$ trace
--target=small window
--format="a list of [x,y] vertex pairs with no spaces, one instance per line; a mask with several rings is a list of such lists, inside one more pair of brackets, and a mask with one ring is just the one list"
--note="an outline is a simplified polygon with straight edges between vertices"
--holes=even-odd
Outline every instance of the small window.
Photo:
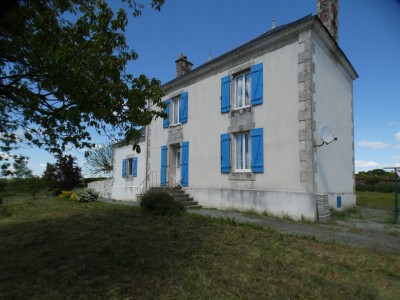
[[244,74],[239,75],[234,78],[235,86],[235,108],[238,109],[252,105],[251,104],[251,73],[249,72]]
[[172,100],[172,125],[180,124],[180,99],[178,98],[176,98]]
[[128,161],[128,177],[131,177],[133,173],[133,158],[130,158],[126,161]]
[[234,145],[235,153],[234,157],[235,159],[235,168],[236,172],[251,172],[251,141],[250,132],[245,132],[237,134],[234,135],[234,139],[235,147]]

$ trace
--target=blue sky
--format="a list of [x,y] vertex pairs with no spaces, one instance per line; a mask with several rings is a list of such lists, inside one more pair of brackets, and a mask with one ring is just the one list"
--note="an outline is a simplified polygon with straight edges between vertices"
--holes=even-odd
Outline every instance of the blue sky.
[[[210,51],[212,57],[218,56],[246,42],[271,29],[272,19],[275,16],[277,26],[294,21],[307,15],[316,13],[316,0],[204,0],[200,1],[182,0],[167,0],[161,11],[157,12],[149,8],[149,0],[142,0],[147,5],[139,18],[130,18],[126,34],[128,45],[139,53],[139,59],[129,64],[128,71],[135,75],[142,74],[160,79],[163,84],[175,77],[175,61],[181,52],[187,56],[195,68],[207,61]],[[356,172],[388,166],[400,165],[400,0],[339,0],[339,45],[360,76],[354,83],[355,145]],[[25,148],[23,152],[30,157],[30,167],[37,174],[42,174],[46,163],[55,160],[43,150]],[[71,151],[82,166],[84,161],[81,151]],[[112,1],[112,6],[116,8],[120,1]],[[98,142],[108,142],[105,138],[98,137]]]

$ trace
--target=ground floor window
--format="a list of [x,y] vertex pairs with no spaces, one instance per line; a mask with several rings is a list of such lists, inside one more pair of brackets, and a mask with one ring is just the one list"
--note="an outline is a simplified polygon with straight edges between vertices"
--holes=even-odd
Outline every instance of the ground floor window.
[[234,154],[235,162],[235,170],[238,172],[251,172],[251,148],[250,132],[245,132],[237,134],[234,135],[235,151],[235,156]]
[[133,158],[129,158],[128,160],[127,158],[128,164],[128,176],[132,176],[133,172]]

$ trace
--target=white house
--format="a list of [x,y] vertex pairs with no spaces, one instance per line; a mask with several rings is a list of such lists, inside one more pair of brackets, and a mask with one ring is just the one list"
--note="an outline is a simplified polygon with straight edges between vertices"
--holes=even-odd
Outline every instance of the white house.
[[201,205],[209,208],[266,211],[279,216],[286,215],[298,219],[302,217],[316,219],[324,201],[334,208],[349,207],[355,204],[353,117],[353,81],[359,76],[337,44],[337,0],[325,0],[317,3],[318,16],[308,16],[289,24],[277,27],[250,41],[192,70],[192,65],[185,56],[181,55],[176,62],[177,77],[163,85],[169,119],[157,119],[146,128],[146,137],[141,143],[142,152],[138,154],[132,152],[130,147],[119,147],[115,149],[112,198],[136,200],[136,195],[152,186],[171,186],[180,185]]

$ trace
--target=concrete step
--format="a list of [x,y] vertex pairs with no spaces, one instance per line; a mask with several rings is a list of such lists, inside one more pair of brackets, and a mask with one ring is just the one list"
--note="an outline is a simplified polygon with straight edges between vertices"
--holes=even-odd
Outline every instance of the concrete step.
[[198,202],[194,201],[182,201],[184,202],[179,202],[186,207],[191,206],[198,205]]
[[190,195],[188,194],[180,194],[176,195],[173,195],[176,200],[181,199],[185,199],[190,198]]
[[186,208],[187,210],[200,209],[203,207],[199,205],[192,205],[190,206],[186,206]]
[[194,198],[192,197],[188,197],[184,198],[175,198],[176,201],[181,202],[187,202],[194,201]]

